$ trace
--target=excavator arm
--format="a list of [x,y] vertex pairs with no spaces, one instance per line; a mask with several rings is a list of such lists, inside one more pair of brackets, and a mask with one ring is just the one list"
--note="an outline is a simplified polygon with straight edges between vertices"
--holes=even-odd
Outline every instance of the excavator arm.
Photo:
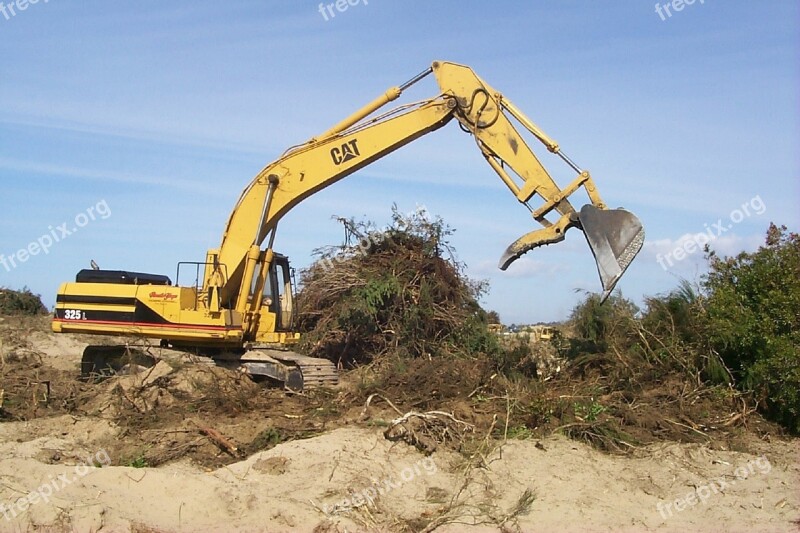
[[[219,250],[209,250],[203,291],[213,300],[208,307],[222,306],[244,313],[258,310],[250,295],[254,280],[259,278],[258,265],[269,263],[276,229],[280,219],[302,200],[401,147],[455,119],[464,130],[472,134],[482,155],[518,201],[524,205],[541,228],[525,234],[509,246],[500,260],[500,268],[504,270],[521,255],[536,247],[561,241],[569,228],[581,227],[596,260],[606,298],[643,244],[644,231],[638,219],[626,210],[607,210],[588,171],[582,170],[561,151],[560,147],[499,92],[487,84],[468,67],[448,62],[434,62],[430,68],[398,87],[391,88],[372,102],[324,133],[288,151],[261,171],[244,190],[229,218]],[[577,172],[575,179],[562,190],[549,174],[512,123],[513,119]],[[399,107],[377,115],[377,111],[400,96],[406,89],[431,73],[435,76],[441,91],[433,98]],[[581,187],[592,201],[577,212],[567,199]],[[260,248],[268,236],[270,241],[265,251]],[[541,202],[536,208],[530,204],[535,197]],[[546,217],[555,211],[558,218],[552,221]]]

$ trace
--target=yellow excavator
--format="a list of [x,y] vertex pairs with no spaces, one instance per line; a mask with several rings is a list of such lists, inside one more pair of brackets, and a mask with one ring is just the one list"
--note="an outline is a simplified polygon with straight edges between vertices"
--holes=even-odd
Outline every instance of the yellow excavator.
[[[279,220],[302,200],[420,137],[438,129],[455,119],[463,131],[471,134],[485,160],[541,227],[515,240],[501,257],[499,267],[504,270],[524,253],[539,246],[562,241],[568,228],[581,228],[595,258],[606,298],[643,245],[644,231],[638,218],[623,209],[607,209],[589,172],[578,167],[555,142],[521,112],[510,100],[486,83],[467,66],[437,61],[429,68],[398,87],[392,87],[370,103],[320,135],[291,148],[261,171],[244,189],[227,222],[219,249],[209,249],[203,262],[179,262],[175,283],[167,276],[116,270],[86,269],[78,273],[74,283],[63,283],[58,290],[52,328],[54,332],[120,336],[161,340],[162,345],[211,357],[221,364],[233,365],[253,375],[266,376],[296,390],[335,384],[339,378],[332,362],[291,352],[300,335],[293,329],[294,313],[293,281],[288,259],[272,250]],[[562,189],[553,180],[513,124],[514,120],[574,170],[575,178]],[[119,369],[124,347],[89,347],[85,350],[81,371],[86,376]],[[432,98],[376,113],[410,87],[432,73],[435,77],[440,91]],[[591,202],[576,211],[567,198],[583,187]],[[554,211],[558,218],[552,221],[546,217]],[[187,276],[193,281],[188,284],[179,284]]]

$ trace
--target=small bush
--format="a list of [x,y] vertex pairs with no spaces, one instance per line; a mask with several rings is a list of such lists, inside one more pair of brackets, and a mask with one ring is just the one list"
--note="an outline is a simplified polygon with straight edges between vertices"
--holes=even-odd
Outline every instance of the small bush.
[[43,304],[39,295],[34,294],[26,287],[19,291],[4,288],[0,288],[0,314],[5,315],[26,315],[31,316],[47,314],[48,310]]
[[601,353],[607,351],[610,345],[617,341],[627,342],[631,337],[630,331],[632,322],[635,316],[639,311],[635,304],[618,294],[612,294],[605,303],[601,304],[599,294],[587,294],[583,302],[579,303],[573,310],[570,317],[570,323],[575,333],[575,338],[571,339],[567,355],[573,357],[583,353]]

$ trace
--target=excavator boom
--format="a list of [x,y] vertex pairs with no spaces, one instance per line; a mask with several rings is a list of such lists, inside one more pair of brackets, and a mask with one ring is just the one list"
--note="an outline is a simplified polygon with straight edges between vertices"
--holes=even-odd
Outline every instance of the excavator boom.
[[[252,278],[245,262],[251,247],[258,247],[286,213],[305,198],[423,135],[433,131],[455,118],[464,130],[472,134],[482,155],[520,203],[526,207],[541,229],[526,234],[510,245],[501,258],[500,268],[504,270],[515,260],[531,249],[563,240],[566,230],[572,227],[582,228],[597,263],[605,296],[609,294],[643,244],[643,227],[635,216],[624,210],[607,210],[588,171],[581,169],[561,151],[561,147],[520,111],[511,101],[480,78],[468,66],[436,61],[431,67],[400,86],[390,88],[373,101],[322,134],[292,149],[260,172],[244,192],[230,218],[219,251],[211,251],[231,274],[226,280],[220,271],[215,278],[223,301],[241,298]],[[512,119],[526,129],[551,152],[557,155],[577,173],[576,178],[561,190],[512,123]],[[441,92],[431,99],[401,107],[371,118],[376,111],[397,98],[409,87],[431,74],[435,75]],[[567,199],[581,187],[587,193],[594,210],[577,211]],[[543,203],[535,210],[530,204],[535,196]],[[560,217],[552,223],[547,217],[553,210]]]

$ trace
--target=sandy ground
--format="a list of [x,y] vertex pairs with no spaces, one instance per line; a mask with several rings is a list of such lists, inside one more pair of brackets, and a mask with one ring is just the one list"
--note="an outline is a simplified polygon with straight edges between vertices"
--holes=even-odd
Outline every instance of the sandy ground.
[[[482,523],[471,531],[498,531],[503,524],[526,531],[796,531],[799,505],[797,447],[786,442],[766,446],[764,455],[710,451],[705,447],[670,444],[639,450],[634,457],[612,457],[558,436],[541,442],[511,441],[487,456],[488,466],[464,471],[464,459],[455,453],[437,452],[427,458],[404,444],[390,444],[379,430],[342,428],[312,439],[290,442],[218,470],[206,471],[188,464],[173,464],[160,468],[92,467],[45,464],[36,457],[64,448],[80,458],[104,459],[102,451],[83,448],[78,444],[92,433],[113,430],[100,424],[67,416],[30,423],[13,423],[0,425],[2,447],[0,500],[7,506],[0,527],[1,531],[312,531],[315,527],[333,531],[388,530],[423,524],[430,517],[443,516],[440,531],[464,531],[465,524]],[[525,514],[504,522],[527,489],[534,499]],[[25,511],[15,502],[29,494],[38,494]]]
[[[668,443],[638,448],[627,456],[609,455],[561,436],[495,443],[472,458],[441,448],[428,457],[405,443],[385,440],[382,427],[352,424],[306,439],[289,441],[216,470],[202,467],[186,458],[154,468],[123,466],[98,444],[120,437],[117,425],[106,417],[63,415],[0,423],[0,532],[54,531],[102,532],[323,531],[665,531],[800,531],[800,472],[797,441],[753,439],[748,452],[719,451],[703,445]],[[74,369],[83,345],[81,341],[37,331],[29,334],[28,341],[42,355],[44,364],[63,370]]]

